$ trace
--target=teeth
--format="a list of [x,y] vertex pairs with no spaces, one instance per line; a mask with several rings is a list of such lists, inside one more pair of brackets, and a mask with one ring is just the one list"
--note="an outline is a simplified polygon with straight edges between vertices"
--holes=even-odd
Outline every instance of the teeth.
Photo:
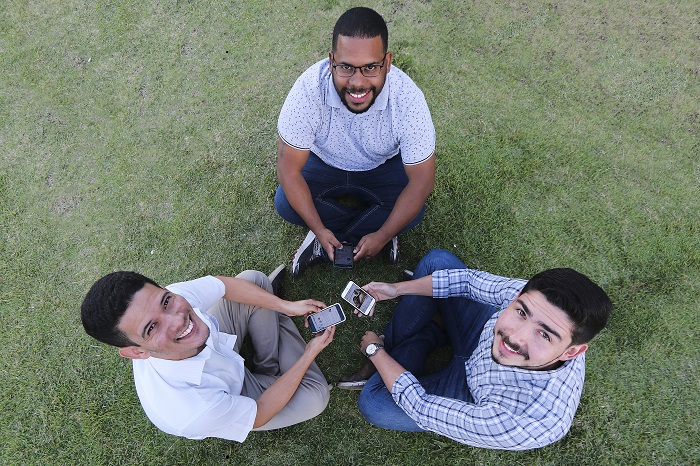
[[190,319],[190,322],[188,326],[182,334],[177,337],[178,340],[183,338],[185,337],[192,331],[193,327],[193,323]]
[[359,99],[363,97],[369,93],[367,92],[363,92],[365,93],[358,94],[354,93],[350,93],[351,96],[357,99]]
[[516,353],[520,353],[514,349],[510,346],[504,341],[504,343],[503,341],[505,347],[509,350]]

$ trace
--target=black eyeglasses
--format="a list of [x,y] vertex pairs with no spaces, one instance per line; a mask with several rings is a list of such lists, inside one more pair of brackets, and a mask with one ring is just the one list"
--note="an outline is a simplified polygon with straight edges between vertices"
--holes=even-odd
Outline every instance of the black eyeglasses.
[[334,59],[332,67],[339,77],[346,78],[352,77],[356,70],[360,70],[361,74],[366,77],[378,77],[385,64],[386,52],[381,64],[371,64],[360,66],[354,66],[347,64],[336,64]]

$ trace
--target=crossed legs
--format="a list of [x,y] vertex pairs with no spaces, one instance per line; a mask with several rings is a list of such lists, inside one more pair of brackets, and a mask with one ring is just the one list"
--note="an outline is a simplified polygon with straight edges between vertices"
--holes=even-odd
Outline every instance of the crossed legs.
[[[221,331],[237,335],[234,351],[239,352],[245,336],[249,334],[254,349],[253,370],[245,369],[244,383],[241,395],[256,399],[300,358],[304,351],[306,344],[292,320],[286,316],[270,310],[222,299],[208,312],[216,317]],[[329,388],[326,380],[317,365],[313,362],[295,393],[287,405],[267,423],[256,430],[269,430],[289,426],[312,418],[324,411],[329,399]],[[237,277],[251,282],[272,293],[271,285],[267,276],[261,272],[249,270],[241,273]]]
[[[442,299],[420,296],[405,296],[398,305],[389,324],[384,330],[386,351],[400,364],[417,378],[428,394],[453,398],[469,402],[472,398],[466,380],[465,364],[477,345],[483,327],[496,310],[492,307],[461,297]],[[363,416],[372,424],[392,430],[423,431],[396,403],[377,372],[368,381],[360,395],[358,405]],[[419,263],[414,271],[414,278],[419,278],[441,269],[465,268],[464,264],[453,254],[440,250],[431,250]],[[450,343],[454,354],[447,366],[436,372],[425,375],[424,368],[426,360],[433,350]]]

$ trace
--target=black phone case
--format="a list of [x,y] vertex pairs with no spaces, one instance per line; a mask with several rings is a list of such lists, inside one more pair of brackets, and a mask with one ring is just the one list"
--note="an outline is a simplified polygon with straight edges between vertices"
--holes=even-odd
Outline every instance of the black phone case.
[[335,249],[334,254],[334,258],[333,265],[338,268],[353,268],[353,246],[347,243],[343,243],[343,249]]

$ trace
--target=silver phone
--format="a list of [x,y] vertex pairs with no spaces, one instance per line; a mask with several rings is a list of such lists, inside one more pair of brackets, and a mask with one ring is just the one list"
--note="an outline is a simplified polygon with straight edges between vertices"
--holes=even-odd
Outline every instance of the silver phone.
[[310,314],[308,318],[308,322],[311,330],[314,333],[318,333],[331,326],[336,325],[346,320],[345,315],[339,303],[336,303],[316,313]]
[[364,315],[369,315],[376,302],[375,298],[373,297],[366,291],[350,280],[341,295],[342,298]]

